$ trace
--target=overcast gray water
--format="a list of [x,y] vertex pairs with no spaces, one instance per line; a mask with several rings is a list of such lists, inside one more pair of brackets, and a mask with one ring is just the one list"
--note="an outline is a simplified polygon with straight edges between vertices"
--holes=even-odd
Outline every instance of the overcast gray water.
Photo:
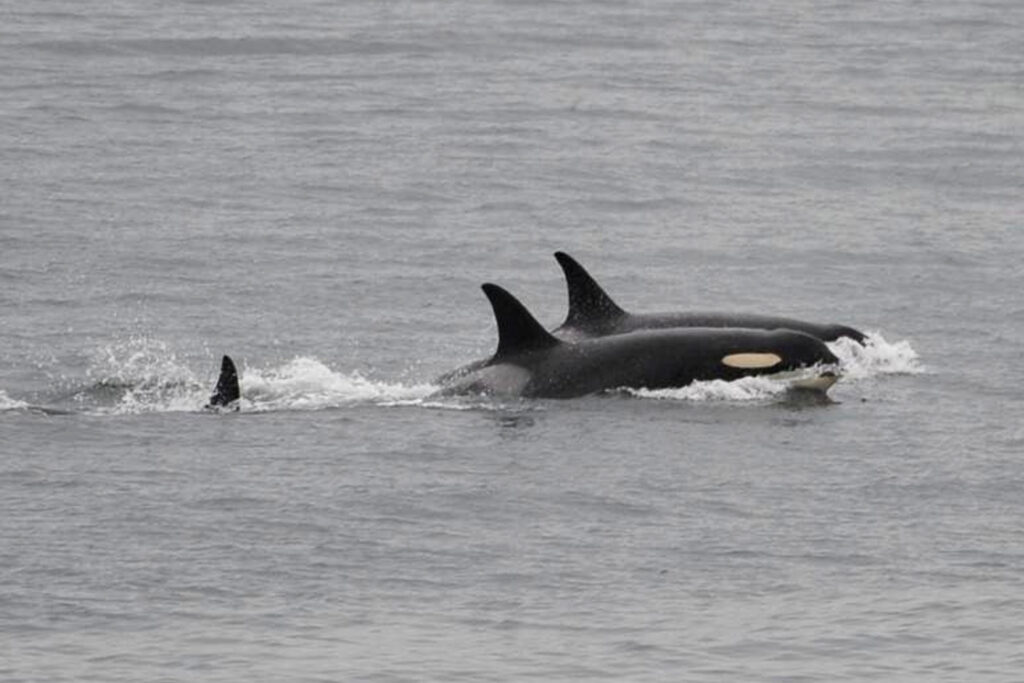
[[[1017,2],[279,2],[81,2],[0,3],[0,679],[7,681],[835,681],[839,680],[1016,681],[1024,668],[1024,436],[1020,364],[1024,331],[1024,4]],[[560,401],[435,399],[432,377],[494,350],[495,324],[479,285],[490,280],[510,289],[549,327],[565,317],[565,288],[552,251],[573,253],[628,310],[740,310],[849,324],[872,333],[867,349],[835,343],[846,372],[826,405],[790,401],[779,385],[763,380]],[[227,416],[202,413],[223,352],[240,362],[244,410]]]

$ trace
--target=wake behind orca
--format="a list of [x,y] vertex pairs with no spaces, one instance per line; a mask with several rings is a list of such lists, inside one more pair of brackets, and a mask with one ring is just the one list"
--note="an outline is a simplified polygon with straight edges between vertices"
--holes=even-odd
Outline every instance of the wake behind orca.
[[705,312],[684,312],[641,314],[630,313],[621,308],[577,261],[566,253],[558,251],[555,256],[563,270],[567,286],[569,305],[566,320],[552,332],[562,339],[579,339],[627,333],[639,330],[698,327],[713,328],[789,329],[809,334],[823,341],[834,341],[842,337],[848,337],[863,345],[866,336],[861,332],[848,326],[832,324],[820,324],[789,318],[764,315]]
[[514,296],[495,284],[481,286],[492,306],[498,329],[498,348],[491,358],[446,375],[442,395],[476,394],[538,398],[570,398],[617,389],[661,389],[682,387],[701,380],[719,379],[729,381],[744,377],[772,375],[814,369],[805,388],[825,390],[836,380],[838,360],[818,337],[792,330],[677,328],[640,331],[572,341],[560,340],[546,330]]
[[[103,379],[74,389],[71,393],[63,392],[50,403],[43,404],[7,399],[6,394],[0,389],[0,412],[20,412],[50,416],[67,416],[92,413],[118,412],[118,407],[124,407],[126,400],[134,406],[154,406],[154,401],[165,406],[170,402],[176,402],[175,394],[184,394],[187,403],[193,389],[188,382],[177,379],[162,381],[150,377],[140,381],[120,379]],[[237,369],[232,359],[226,355],[222,357],[219,375],[213,393],[202,407],[202,412],[231,412],[239,410],[241,394]],[[170,410],[199,411],[199,407],[176,406]]]

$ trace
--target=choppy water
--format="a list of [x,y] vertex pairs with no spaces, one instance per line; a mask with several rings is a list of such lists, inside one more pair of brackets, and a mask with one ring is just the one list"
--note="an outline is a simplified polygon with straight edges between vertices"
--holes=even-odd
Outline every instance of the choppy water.
[[[1020,370],[1024,277],[1024,7],[1016,2],[851,3],[489,2],[105,3],[102,8],[57,1],[0,8],[0,663],[3,680],[929,680],[1017,680],[1024,665],[1024,467]],[[431,378],[493,349],[494,325],[478,284],[491,280],[510,288],[549,326],[561,322],[566,301],[553,250],[570,251],[630,310],[746,310],[849,324],[873,332],[868,349],[835,344],[847,371],[826,406],[794,402],[764,379],[567,401],[475,401],[432,398]],[[240,360],[245,411],[227,416],[200,413],[223,352]]]

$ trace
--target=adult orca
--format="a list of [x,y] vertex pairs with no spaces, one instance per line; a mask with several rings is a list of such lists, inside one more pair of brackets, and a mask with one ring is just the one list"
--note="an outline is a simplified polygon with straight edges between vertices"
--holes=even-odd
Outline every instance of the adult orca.
[[651,330],[571,341],[560,340],[546,330],[516,298],[501,287],[488,283],[481,287],[492,305],[498,329],[498,348],[490,359],[449,374],[441,394],[465,394],[506,395],[536,398],[571,398],[619,388],[654,389],[682,387],[695,381],[719,379],[729,381],[749,376],[774,375],[816,368],[802,388],[825,390],[837,379],[838,360],[818,337],[787,329],[780,330],[685,328]]
[[213,394],[209,399],[205,409],[210,410],[239,410],[240,389],[238,375],[234,362],[229,356],[224,355],[222,361],[219,377]]
[[556,336],[565,339],[579,339],[625,333],[643,329],[656,329],[686,327],[774,329],[784,328],[806,333],[825,341],[834,341],[841,337],[848,337],[863,345],[866,336],[856,329],[843,325],[814,323],[788,318],[754,314],[739,314],[708,312],[684,312],[641,314],[630,313],[621,308],[577,261],[566,253],[559,251],[554,254],[565,275],[569,302],[568,314],[563,324],[553,331]]

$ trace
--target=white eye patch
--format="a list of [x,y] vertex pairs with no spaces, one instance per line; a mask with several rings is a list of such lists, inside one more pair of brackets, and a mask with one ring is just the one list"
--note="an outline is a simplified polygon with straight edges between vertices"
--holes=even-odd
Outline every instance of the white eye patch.
[[737,353],[724,356],[721,360],[722,364],[730,367],[744,369],[757,369],[770,368],[782,362],[782,358],[778,355],[773,353]]

